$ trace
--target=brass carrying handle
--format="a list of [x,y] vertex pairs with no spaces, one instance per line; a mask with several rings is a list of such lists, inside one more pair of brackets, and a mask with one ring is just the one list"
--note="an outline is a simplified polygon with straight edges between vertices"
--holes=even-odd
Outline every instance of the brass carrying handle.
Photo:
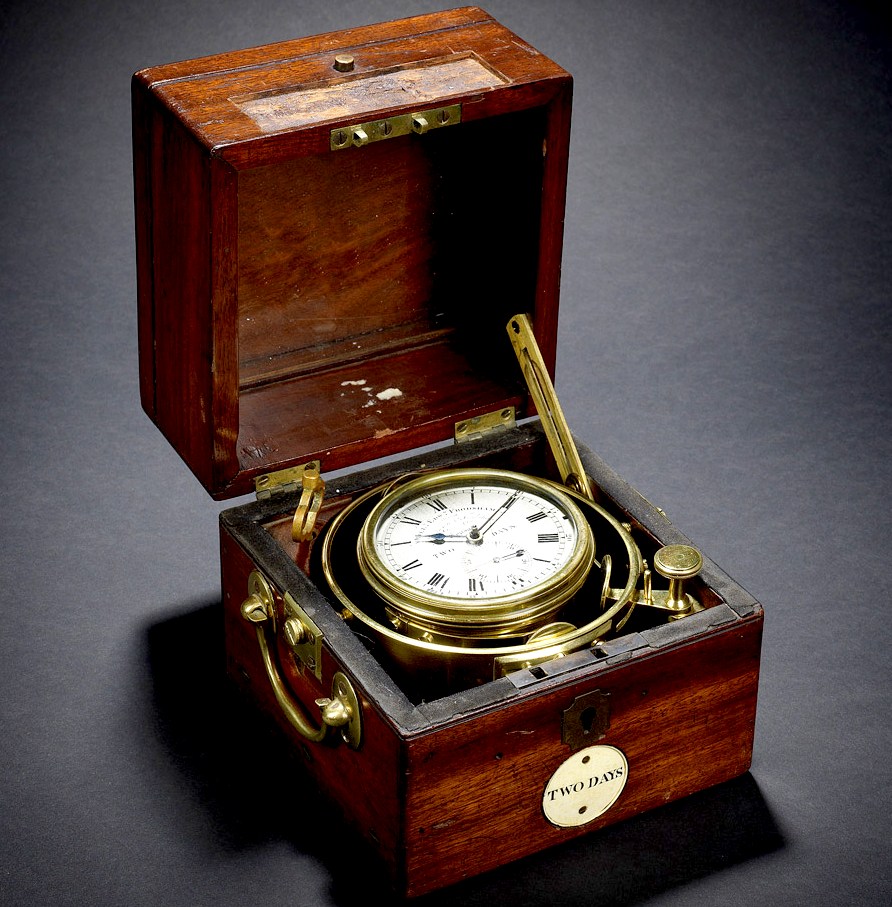
[[584,467],[564,416],[527,314],[517,314],[507,323],[507,331],[540,419],[563,482],[568,487],[592,501],[594,497]]
[[359,701],[348,678],[340,672],[336,672],[332,679],[332,693],[330,698],[319,699],[315,702],[321,709],[321,724],[317,727],[305,714],[301,706],[293,699],[280,675],[267,634],[267,628],[274,628],[275,614],[275,599],[270,585],[258,571],[253,571],[249,578],[249,594],[241,606],[242,617],[254,625],[264,667],[278,705],[290,724],[302,737],[312,742],[322,742],[327,736],[330,729],[337,729],[345,743],[353,749],[358,748],[361,738],[361,715]]

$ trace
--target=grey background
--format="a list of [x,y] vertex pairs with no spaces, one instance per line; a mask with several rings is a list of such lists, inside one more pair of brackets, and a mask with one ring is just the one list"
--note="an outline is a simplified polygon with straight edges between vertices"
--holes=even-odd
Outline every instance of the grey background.
[[[753,772],[737,781],[463,885],[431,904],[884,904],[889,902],[889,588],[892,289],[890,37],[878,5],[764,0],[497,3],[486,9],[574,74],[576,81],[557,384],[575,432],[763,603],[767,614]],[[129,102],[129,74],[149,65],[437,9],[434,3],[378,2],[49,3],[12,1],[0,13],[2,90],[0,288],[2,504],[0,678],[0,900],[5,904],[347,905],[367,901],[369,890],[333,828],[314,819],[314,795],[276,767],[281,754],[228,699],[219,675],[217,510],[141,411],[138,402]]]

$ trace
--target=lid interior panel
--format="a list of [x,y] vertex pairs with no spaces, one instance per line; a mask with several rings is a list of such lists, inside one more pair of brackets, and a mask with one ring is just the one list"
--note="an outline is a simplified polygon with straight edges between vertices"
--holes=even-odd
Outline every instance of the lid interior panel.
[[440,129],[423,136],[407,135],[357,148],[311,155],[238,172],[237,284],[238,288],[239,459],[241,470],[262,472],[285,460],[324,458],[326,469],[370,459],[356,456],[364,444],[403,449],[448,437],[456,420],[520,401],[524,395],[521,376],[505,333],[505,322],[519,310],[535,313],[540,247],[545,112],[535,108]]

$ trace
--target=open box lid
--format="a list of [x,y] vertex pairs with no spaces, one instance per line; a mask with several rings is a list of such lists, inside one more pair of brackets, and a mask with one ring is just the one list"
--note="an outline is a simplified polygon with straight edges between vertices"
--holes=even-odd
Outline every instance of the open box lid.
[[458,422],[513,406],[520,418],[533,410],[504,328],[515,312],[530,312],[545,362],[554,369],[572,82],[567,73],[477,8],[467,8],[143,70],[132,79],[141,391],[142,406],[212,495],[218,499],[250,492],[257,477],[318,458],[326,472],[451,438]]

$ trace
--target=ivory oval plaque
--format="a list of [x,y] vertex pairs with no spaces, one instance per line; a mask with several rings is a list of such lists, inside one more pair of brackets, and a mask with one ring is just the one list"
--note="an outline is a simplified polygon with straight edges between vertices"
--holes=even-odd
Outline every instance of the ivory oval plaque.
[[576,752],[561,764],[548,781],[543,796],[543,811],[550,822],[559,827],[572,827],[586,824],[604,813],[616,802],[624,787],[628,777],[628,763],[624,754],[617,748],[607,745],[595,745]]

